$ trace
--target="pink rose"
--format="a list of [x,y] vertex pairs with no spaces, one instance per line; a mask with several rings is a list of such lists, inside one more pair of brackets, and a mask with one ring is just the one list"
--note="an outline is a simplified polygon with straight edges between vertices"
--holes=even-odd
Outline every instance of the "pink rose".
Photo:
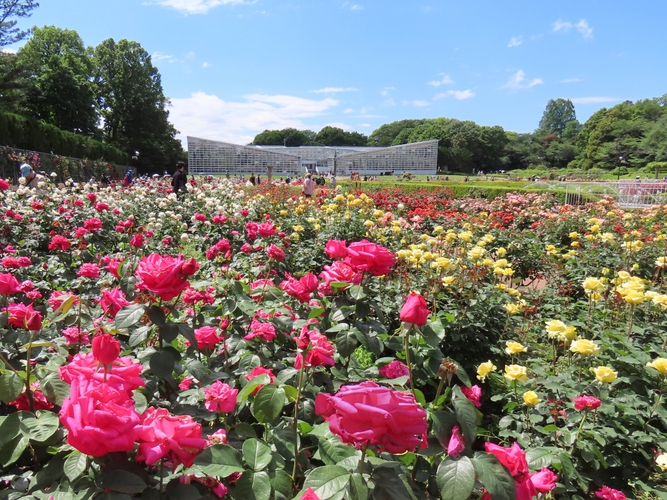
[[540,493],[548,493],[555,487],[557,479],[557,475],[547,468],[543,468],[538,472],[532,473],[530,476],[530,480],[533,484],[536,490]]
[[465,449],[465,442],[464,438],[461,434],[460,427],[457,425],[453,427],[451,436],[448,445],[447,450],[447,454],[455,458]]
[[10,273],[0,273],[0,294],[4,295],[8,295],[17,293],[22,290],[20,290],[20,285],[17,279]]
[[100,300],[100,304],[103,311],[108,314],[111,318],[115,318],[116,314],[124,307],[130,304],[125,297],[124,292],[119,288],[117,287],[110,290],[102,290],[102,297]]
[[189,260],[185,261],[182,267],[181,271],[184,276],[190,276],[194,275],[199,268],[199,265],[195,258],[190,258]]
[[391,362],[385,365],[379,369],[379,374],[388,379],[393,379],[398,378],[404,376],[409,376],[409,370],[406,364],[398,360],[392,360]]
[[208,441],[202,437],[202,430],[201,425],[195,422],[191,416],[187,415],[176,416],[169,414],[168,409],[149,407],[143,415],[143,423],[135,427],[135,437],[139,445],[136,460],[145,462],[149,465],[154,464],[164,457],[173,463],[173,471],[181,462],[186,468],[191,467],[195,459],[203,449],[207,447]]
[[465,386],[460,386],[461,391],[467,399],[473,402],[476,407],[481,407],[480,399],[482,395],[482,391],[481,387],[477,385],[473,385],[473,386],[469,388]]
[[332,239],[327,242],[324,249],[325,253],[332,259],[343,259],[348,256],[348,252],[345,240],[334,240]]
[[138,286],[154,293],[167,302],[177,296],[190,285],[185,277],[182,267],[185,263],[182,258],[174,258],[170,256],[162,256],[155,253],[141,259],[136,274],[142,281]]
[[261,237],[266,237],[276,235],[277,233],[275,225],[271,222],[263,222],[257,226],[257,230]]
[[192,377],[184,377],[182,381],[179,384],[179,389],[183,391],[187,390],[191,387],[190,386],[195,379]]
[[195,336],[197,340],[197,345],[199,350],[202,351],[208,348],[213,350],[216,346],[223,338],[219,336],[216,327],[206,326],[205,327],[201,327],[195,330]]
[[103,333],[105,334],[97,335],[93,338],[92,345],[92,352],[94,357],[100,364],[107,365],[113,363],[118,358],[120,351],[120,343],[108,333]]
[[253,252],[253,248],[250,244],[246,243],[245,243],[241,246],[240,251],[247,254]]
[[100,219],[96,218],[92,218],[85,221],[84,220],[83,227],[88,230],[92,232],[100,230],[103,226],[103,222]]
[[309,487],[305,492],[304,495],[299,498],[299,500],[321,500],[319,496],[315,493],[313,489]]
[[403,322],[410,323],[420,326],[424,326],[430,313],[425,300],[418,292],[410,292],[400,312],[400,318]]
[[140,248],[143,246],[144,242],[144,237],[142,233],[138,233],[134,235],[130,241],[130,245],[131,245],[136,248]]
[[595,494],[598,498],[605,500],[626,500],[627,498],[625,494],[620,491],[606,486],[602,486],[600,490],[596,491]]
[[267,250],[267,254],[269,258],[278,261],[284,261],[285,257],[285,254],[283,250],[275,245],[271,244]]
[[125,452],[134,450],[134,428],[140,422],[140,418],[134,408],[134,402],[126,392],[118,390],[111,385],[81,378],[74,378],[71,385],[70,397],[65,399],[59,414],[61,423],[68,429],[67,443],[86,455],[95,456],[101,456],[111,452]]
[[[49,410],[54,408],[54,405],[46,397],[41,389],[38,382],[33,382],[31,385],[31,392],[34,411],[43,410]],[[32,411],[28,397],[24,387],[18,398],[8,403],[10,405],[15,406],[18,411]]]
[[54,312],[61,307],[65,301],[72,297],[74,298],[72,305],[74,306],[79,304],[80,300],[77,296],[70,292],[65,292],[56,290],[52,292],[50,297],[47,302],[51,307]]
[[356,270],[360,271],[369,272],[375,276],[379,276],[386,275],[394,264],[395,260],[394,255],[386,248],[376,244],[364,240],[352,243],[347,247],[348,255],[344,261]]
[[321,393],[316,396],[315,412],[329,422],[330,430],[345,443],[359,448],[369,445],[374,445],[391,453],[399,454],[417,448],[422,440],[422,436],[427,430],[426,412],[417,404],[412,394],[382,387],[368,380],[357,385],[342,386],[335,395]]
[[62,380],[69,384],[73,384],[73,381],[78,379],[91,380],[99,384],[106,382],[106,385],[113,387],[116,391],[125,392],[130,399],[134,390],[145,385],[144,379],[140,376],[143,370],[143,365],[136,363],[129,357],[119,357],[109,366],[106,373],[95,358],[92,352],[86,354],[78,353],[74,357],[69,363],[59,368],[59,375]]
[[78,276],[92,278],[100,278],[100,271],[99,267],[95,264],[91,263],[82,264],[77,274]]
[[83,332],[79,327],[75,326],[63,329],[62,333],[65,339],[67,345],[86,345],[90,343],[90,339],[87,333]]
[[582,395],[574,398],[574,408],[579,411],[584,410],[595,410],[601,406],[602,402],[594,396]]
[[[274,384],[276,380],[275,376],[271,370],[260,366],[256,366],[249,374],[245,375],[245,379],[249,381],[256,377],[265,374],[269,376],[270,382],[272,384]],[[264,386],[260,385],[252,392],[255,394]]]
[[236,406],[236,398],[239,391],[237,389],[233,389],[227,384],[217,380],[208,388],[204,389],[205,399],[205,405],[206,409],[212,412],[228,413],[233,412]]
[[[307,368],[319,366],[332,366],[336,363],[333,357],[335,350],[333,345],[326,336],[316,331],[309,331],[305,325],[301,331],[298,341],[298,347],[302,350],[307,350],[305,365]],[[303,363],[303,356],[300,351],[296,356],[294,368],[300,369]]]
[[65,251],[69,250],[71,248],[71,244],[68,239],[63,236],[59,235],[52,236],[52,238],[47,248],[52,251],[58,250]]
[[17,328],[21,328],[33,331],[40,330],[42,326],[43,315],[40,312],[33,309],[32,304],[27,305],[27,306],[21,303],[13,303],[8,305],[7,310],[9,314],[8,320],[8,324]]
[[353,284],[357,285],[361,282],[362,274],[354,269],[349,265],[342,261],[337,261],[328,266],[324,266],[324,270],[320,274],[320,279],[324,280],[327,286],[332,282],[340,282]]
[[265,323],[261,322],[254,318],[253,319],[249,327],[250,331],[247,335],[243,336],[245,340],[252,340],[257,337],[269,342],[276,338],[275,327],[270,323]]
[[492,454],[498,459],[500,463],[506,467],[516,482],[522,482],[528,478],[529,473],[525,453],[516,442],[509,448],[499,446],[492,443],[486,442],[485,445],[486,452]]

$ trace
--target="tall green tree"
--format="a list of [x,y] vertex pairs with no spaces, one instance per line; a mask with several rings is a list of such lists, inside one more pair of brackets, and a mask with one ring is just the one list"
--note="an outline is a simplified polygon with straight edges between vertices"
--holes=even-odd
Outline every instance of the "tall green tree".
[[136,42],[123,39],[118,42],[108,38],[95,48],[96,69],[94,77],[97,93],[97,101],[103,120],[104,135],[108,142],[133,155],[138,151],[137,166],[141,171],[150,172],[172,169],[174,164],[182,155],[182,146],[174,136],[178,133],[168,119],[169,113],[167,109],[169,102],[163,91],[160,75],[156,67],[152,64],[150,55]]
[[313,131],[307,130],[303,131],[292,128],[287,128],[280,130],[266,130],[256,135],[252,143],[255,145],[281,145],[289,147],[298,147],[312,144],[315,139],[316,135]]
[[358,132],[347,132],[337,127],[326,126],[317,133],[315,140],[317,144],[325,146],[367,146],[368,138],[364,135]]
[[571,100],[559,98],[550,100],[547,105],[539,124],[538,134],[545,135],[555,133],[561,138],[565,130],[570,122],[576,122],[576,115],[574,105]]
[[0,0],[0,46],[10,45],[26,38],[30,32],[29,30],[22,30],[16,26],[18,23],[17,18],[26,18],[30,16],[33,9],[40,5],[33,0]]
[[[405,143],[403,142],[396,142],[398,136],[404,129],[413,129],[429,120],[423,119],[406,119],[383,125],[371,133],[368,139],[368,146],[374,146],[385,147]],[[406,134],[402,134],[403,138]]]
[[29,72],[27,66],[19,62],[18,56],[12,53],[0,52],[0,110],[21,114],[25,111],[24,106],[27,100],[25,96],[28,85]]
[[92,56],[92,49],[85,47],[82,40],[76,31],[58,28],[54,26],[46,26],[42,28],[34,28],[32,37],[18,53],[19,63],[27,67],[30,73],[26,95],[26,107],[29,114],[61,129],[91,136],[99,135],[97,127],[98,116],[93,83],[93,74],[94,64]]

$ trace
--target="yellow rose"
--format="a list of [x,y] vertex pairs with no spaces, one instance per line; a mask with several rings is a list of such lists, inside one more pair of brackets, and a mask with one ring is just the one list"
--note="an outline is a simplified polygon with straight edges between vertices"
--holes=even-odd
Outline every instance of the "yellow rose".
[[559,320],[551,320],[546,323],[546,330],[549,338],[554,338],[559,337],[564,334],[567,326],[566,324]]
[[660,267],[661,268],[666,266],[667,264],[667,257],[659,257],[655,262],[656,267]]
[[569,232],[569,237],[574,240],[575,239],[579,238],[579,233],[577,232],[571,232],[570,234]]
[[519,365],[505,365],[505,371],[504,376],[507,380],[512,381],[525,382],[528,380],[527,373],[527,368]]
[[580,339],[578,340],[574,340],[571,345],[570,348],[571,351],[585,356],[590,355],[599,355],[600,347],[592,341],[585,339]]
[[584,290],[588,293],[596,291],[599,292],[604,291],[605,287],[603,283],[597,278],[593,277],[589,277],[584,280],[583,284]]
[[632,290],[624,295],[625,302],[631,305],[635,305],[643,303],[645,301],[644,292],[637,290]]
[[610,368],[605,366],[601,366],[596,368],[591,368],[591,370],[595,375],[597,381],[605,383],[611,383],[617,379],[618,373]]
[[658,465],[663,472],[667,471],[667,453],[663,453],[657,456],[656,459],[656,465]]
[[667,375],[667,359],[663,358],[657,358],[651,362],[646,365],[655,369],[659,372],[664,375]]
[[526,347],[521,344],[517,342],[509,341],[506,342],[506,346],[505,352],[510,355],[517,354],[524,352],[527,352],[527,347]]
[[503,257],[507,254],[507,250],[503,247],[501,247],[496,250],[497,257]]
[[483,255],[484,255],[485,251],[482,247],[478,246],[474,246],[468,253],[468,255],[471,259],[476,260],[480,259]]
[[568,340],[573,340],[576,336],[577,332],[576,327],[572,326],[567,326],[567,327],[563,333],[563,335],[561,336],[561,340],[565,340],[562,338],[563,337]]
[[525,404],[529,406],[534,406],[540,402],[541,400],[538,396],[536,392],[532,391],[526,391],[523,395],[523,399]]
[[506,308],[507,313],[511,315],[515,315],[519,313],[520,311],[519,307],[515,304],[509,303],[504,305],[505,310]]
[[491,372],[496,371],[497,367],[490,361],[488,361],[481,364],[480,365],[477,370],[477,377],[482,383],[485,379]]

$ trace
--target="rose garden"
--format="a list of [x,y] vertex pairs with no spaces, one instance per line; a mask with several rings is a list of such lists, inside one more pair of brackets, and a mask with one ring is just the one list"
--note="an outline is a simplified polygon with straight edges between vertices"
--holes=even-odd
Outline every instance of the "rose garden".
[[158,182],[125,188],[13,188],[1,180],[0,283],[0,461],[3,498],[104,499],[410,499],[482,500],[667,498],[667,414],[662,396],[667,387],[667,207],[625,211],[604,198],[581,206],[562,206],[552,194],[511,194],[491,200],[453,198],[444,188],[428,191],[321,189],[308,201],[290,186],[236,186],[225,180],[199,178],[180,201]]

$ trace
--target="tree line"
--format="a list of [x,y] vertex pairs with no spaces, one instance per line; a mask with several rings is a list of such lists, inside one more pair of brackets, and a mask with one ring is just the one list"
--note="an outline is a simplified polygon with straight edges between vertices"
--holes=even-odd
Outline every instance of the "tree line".
[[667,166],[667,95],[635,102],[626,101],[611,108],[601,108],[582,125],[577,119],[574,105],[570,99],[550,99],[535,131],[530,133],[507,132],[500,126],[481,126],[472,121],[462,121],[454,118],[408,119],[382,125],[367,137],[357,132],[348,132],[335,127],[325,127],[318,133],[293,129],[267,130],[257,135],[252,144],[298,146],[315,145],[338,146],[374,146],[385,147],[435,139],[439,140],[438,166],[442,169],[468,173],[481,170],[487,172],[518,169],[539,168],[588,170],[596,168],[622,173],[630,169],[652,170],[656,166]]
[[24,46],[16,53],[0,52],[0,111],[37,119],[63,130],[93,139],[118,149],[133,158],[133,165],[140,171],[161,171],[167,167],[170,171],[177,160],[186,159],[180,141],[174,137],[178,132],[169,121],[168,100],[163,91],[160,74],[147,51],[136,41],[107,39],[95,47],[86,46],[77,31],[48,26],[21,32],[16,26],[16,18],[29,16],[31,10],[38,6],[33,0],[0,0],[0,47],[28,38]]

